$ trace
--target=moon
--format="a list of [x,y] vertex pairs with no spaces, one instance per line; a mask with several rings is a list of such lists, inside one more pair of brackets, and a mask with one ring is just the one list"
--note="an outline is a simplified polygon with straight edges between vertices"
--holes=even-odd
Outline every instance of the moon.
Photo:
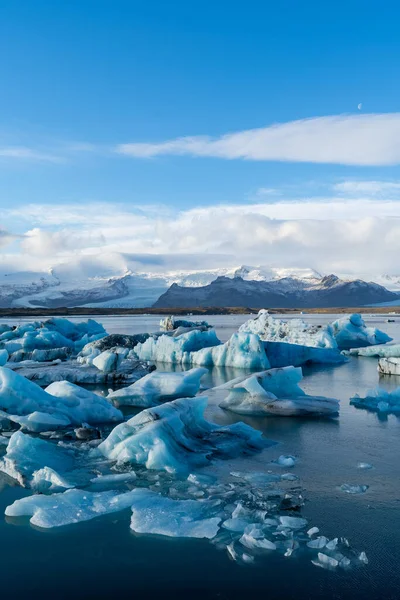
[[360,110],[362,109],[362,103],[359,103],[357,107],[359,111]]

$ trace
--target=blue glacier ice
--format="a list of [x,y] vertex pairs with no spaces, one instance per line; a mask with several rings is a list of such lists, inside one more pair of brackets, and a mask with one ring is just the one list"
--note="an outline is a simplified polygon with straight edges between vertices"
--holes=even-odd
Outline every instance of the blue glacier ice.
[[191,353],[206,347],[218,346],[222,343],[218,339],[214,330],[204,331],[194,330],[176,337],[172,337],[167,335],[162,335],[158,337],[150,337],[143,343],[139,343],[135,348],[135,352],[139,359],[147,361],[180,364],[191,364]]
[[275,415],[280,416],[328,416],[337,415],[339,411],[339,402],[335,399],[323,397],[306,395],[304,391],[298,385],[302,378],[302,369],[289,366],[282,368],[269,370],[244,378],[240,382],[235,381],[228,396],[220,403],[221,407],[236,413],[253,416]]
[[200,381],[203,375],[208,372],[206,368],[195,368],[188,371],[178,372],[160,372],[157,370],[143,377],[131,385],[109,393],[108,399],[120,406],[132,406],[148,408],[156,405],[163,401],[176,399],[182,397],[192,397],[196,395],[200,387]]
[[392,340],[390,336],[378,329],[373,327],[367,327],[363,319],[360,314],[356,313],[343,317],[331,323],[329,327],[329,330],[336,340],[338,347],[342,350],[348,350],[354,348],[384,344]]
[[146,409],[126,422],[116,426],[105,440],[97,448],[105,457],[118,463],[144,464],[148,469],[158,469],[173,473],[186,472],[190,469],[206,465],[214,457],[232,457],[243,452],[248,453],[260,450],[268,444],[260,432],[240,422],[230,426],[219,426],[204,419],[203,414],[207,404],[207,397],[202,397],[180,399],[152,408]]
[[400,415],[400,387],[390,392],[387,391],[378,387],[376,389],[368,391],[366,396],[362,398],[357,394],[350,399],[350,404],[356,406],[357,408],[361,408],[377,412],[383,414],[396,414]]
[[329,364],[334,365],[343,363],[347,360],[338,349],[332,348],[324,348],[300,345],[283,342],[264,342],[266,353],[271,367],[275,368],[280,367],[284,367],[290,365],[297,367],[309,364]]

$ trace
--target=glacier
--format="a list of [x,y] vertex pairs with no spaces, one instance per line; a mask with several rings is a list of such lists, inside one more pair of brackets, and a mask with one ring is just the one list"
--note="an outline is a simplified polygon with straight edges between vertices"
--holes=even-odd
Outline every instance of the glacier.
[[374,390],[368,391],[366,396],[362,398],[357,394],[350,399],[350,404],[356,407],[378,412],[382,414],[393,414],[400,415],[400,387],[390,392],[387,391],[378,387]]
[[271,443],[263,439],[261,433],[240,422],[230,426],[219,426],[206,420],[203,415],[207,402],[207,397],[178,399],[155,408],[149,408],[114,428],[107,438],[100,444],[97,450],[109,459],[121,463],[143,464],[148,469],[156,469],[174,473],[185,472],[192,468],[207,465],[213,457],[231,457],[239,454],[259,451]]
[[392,341],[392,338],[377,328],[367,327],[363,319],[359,313],[354,314],[340,318],[330,324],[329,329],[332,334],[335,338],[338,346],[341,350],[349,350],[353,348],[371,346],[382,344]]
[[268,311],[263,309],[259,311],[258,315],[253,319],[247,321],[239,327],[239,332],[245,332],[257,334],[261,340],[271,342],[284,342],[298,345],[322,348],[337,348],[337,342],[327,327],[316,326],[308,324],[303,319],[290,319],[286,321],[270,316]]
[[218,406],[239,414],[254,416],[264,416],[268,415],[285,416],[333,416],[339,413],[339,402],[335,399],[323,397],[306,395],[304,391],[298,385],[302,378],[302,369],[289,366],[284,368],[271,369],[251,376],[233,384],[229,394]]
[[196,395],[200,387],[200,380],[208,371],[203,368],[195,368],[188,371],[178,372],[166,372],[154,371],[143,377],[136,382],[129,386],[112,392],[108,395],[108,399],[118,406],[133,406],[147,408],[155,406],[162,401],[171,400],[184,397],[192,397]]

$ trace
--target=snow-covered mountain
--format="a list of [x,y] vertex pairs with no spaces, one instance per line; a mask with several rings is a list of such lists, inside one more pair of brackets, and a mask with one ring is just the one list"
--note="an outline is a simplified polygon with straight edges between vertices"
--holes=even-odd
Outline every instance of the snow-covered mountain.
[[[208,285],[219,277],[232,279],[239,278],[245,281],[270,282],[279,294],[296,296],[306,289],[324,286],[322,274],[310,268],[306,269],[271,268],[266,266],[250,266],[190,271],[171,271],[163,273],[155,273],[133,272],[126,269],[116,272],[111,266],[101,269],[101,273],[73,264],[66,264],[55,267],[44,273],[20,272],[0,275],[0,307],[44,307],[48,308],[82,306],[90,306],[114,308],[144,307],[153,305],[164,292],[174,283],[184,288],[200,288]],[[390,289],[400,293],[400,277],[381,275],[373,280]],[[354,277],[347,277],[346,280],[354,280]]]

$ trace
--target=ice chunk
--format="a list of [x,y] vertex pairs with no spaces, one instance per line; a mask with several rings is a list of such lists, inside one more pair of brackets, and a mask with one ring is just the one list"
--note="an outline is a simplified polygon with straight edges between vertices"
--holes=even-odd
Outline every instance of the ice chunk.
[[0,367],[0,407],[8,413],[23,416],[33,413],[39,413],[30,418],[20,422],[26,426],[38,424],[39,430],[43,430],[40,424],[46,423],[50,426],[52,421],[51,417],[45,417],[42,413],[47,413],[57,420],[52,422],[58,428],[63,420],[67,426],[67,418],[70,424],[79,425],[85,422],[91,424],[120,421],[123,417],[121,412],[113,406],[104,398],[85,389],[65,381],[54,383],[44,390],[34,383],[8,368]]
[[47,466],[32,473],[32,479],[29,486],[37,493],[55,492],[65,491],[67,489],[73,488],[76,486],[63,477],[53,469]]
[[306,527],[307,523],[308,523],[306,519],[298,517],[283,516],[279,517],[279,518],[281,525],[282,525],[291,529],[301,529],[305,527]]
[[107,373],[118,370],[122,360],[126,358],[129,352],[129,348],[113,348],[115,349],[106,350],[101,353],[93,359],[92,363],[95,367],[104,372]]
[[249,333],[236,333],[224,344],[211,348],[205,348],[191,354],[191,364],[209,366],[232,367],[242,369],[249,369],[254,370],[267,369],[270,365],[268,360],[262,343],[257,335]]
[[0,470],[16,480],[24,487],[31,487],[34,477],[35,472],[47,467],[57,472],[57,475],[61,477],[66,472],[71,470],[75,465],[75,459],[73,454],[64,448],[50,442],[24,434],[20,431],[16,431],[10,438],[5,456],[0,461]]
[[400,358],[392,357],[394,358],[381,358],[378,362],[378,372],[389,375],[400,375]]
[[319,528],[317,527],[312,527],[311,529],[307,531],[307,535],[310,537],[311,537],[316,534],[319,533]]
[[248,332],[256,334],[264,341],[273,342],[282,342],[304,346],[337,349],[337,344],[335,339],[328,328],[309,324],[300,319],[289,319],[286,321],[270,316],[267,310],[260,310],[256,318],[249,320],[239,327],[239,332]]
[[360,462],[357,464],[357,468],[360,469],[368,470],[373,468],[374,467],[370,464],[365,462]]
[[[317,549],[321,549],[325,547],[328,542],[328,539],[324,536],[320,536],[306,543],[309,548]],[[318,528],[314,528],[317,529],[318,531]]]
[[173,316],[169,316],[160,320],[160,329],[167,331],[173,331],[181,327],[186,328],[198,328],[198,327],[210,329],[210,325],[205,321],[196,321],[196,322],[188,320],[182,319],[177,319]]
[[214,502],[205,500],[174,500],[144,489],[134,489],[132,497],[132,508],[131,529],[138,533],[156,534],[173,537],[214,538],[218,532],[221,518],[216,516],[216,507]]
[[350,399],[350,404],[356,406],[357,408],[361,408],[387,414],[391,413],[396,414],[400,414],[400,387],[388,393],[385,389],[378,388],[368,391],[366,397],[362,398],[356,395]]
[[7,362],[8,361],[9,355],[6,349],[0,349],[0,367],[4,366]]
[[339,411],[339,402],[334,399],[306,395],[302,389],[297,384],[302,378],[302,369],[289,366],[284,368],[268,370],[254,375],[239,382],[233,384],[230,394],[220,403],[220,407],[227,409],[233,412],[255,416],[275,415],[286,416],[297,416],[312,415],[317,416],[336,415]]
[[32,432],[39,433],[45,431],[55,430],[69,426],[71,422],[69,418],[61,414],[57,415],[51,415],[51,414],[38,411],[35,411],[26,416],[9,415],[5,413],[11,421],[20,424],[22,429]]
[[155,406],[162,401],[174,399],[181,397],[190,397],[195,396],[199,389],[201,377],[207,372],[207,369],[201,368],[195,368],[188,371],[180,372],[165,372],[154,371],[147,375],[128,387],[120,389],[109,394],[108,398],[119,405],[130,405],[144,408]]
[[279,456],[276,462],[281,466],[289,467],[293,467],[296,464],[297,460],[294,456],[290,455],[283,455]]
[[11,517],[31,516],[30,523],[41,528],[51,528],[86,521],[107,514],[127,509],[132,505],[135,494],[135,490],[119,494],[114,491],[92,492],[75,489],[71,489],[62,493],[49,496],[37,495],[26,497],[18,500],[6,508],[5,515]]
[[345,492],[351,494],[358,494],[365,493],[369,487],[368,485],[354,485],[345,483],[340,486],[340,489]]
[[259,539],[254,537],[250,534],[244,533],[239,540],[241,544],[250,549],[272,550],[276,550],[276,544],[266,538],[261,538]]
[[156,338],[152,337],[148,338],[144,343],[139,343],[135,348],[135,352],[139,359],[149,361],[180,364],[189,364],[192,362],[190,357],[191,353],[206,347],[210,347],[217,346],[221,343],[217,337],[214,330],[205,331],[194,330],[176,337],[163,335]]
[[297,367],[308,364],[342,364],[347,360],[338,349],[314,347],[291,344],[284,342],[270,342],[266,341],[264,345],[270,365],[272,368],[283,367],[290,365]]
[[358,558],[360,562],[363,562],[364,564],[368,564],[369,561],[365,552],[363,551],[362,551],[359,556]]
[[371,327],[367,327],[360,314],[355,313],[351,315],[343,317],[335,321],[329,326],[329,330],[335,338],[338,346],[341,350],[346,350],[359,347],[371,346],[379,344],[384,344],[392,340],[387,334],[376,328]]
[[366,347],[353,348],[344,352],[344,354],[354,356],[372,357],[379,358],[400,358],[400,344],[381,344],[383,345],[378,345]]
[[337,560],[334,558],[330,556],[323,553],[318,553],[318,561],[323,565],[325,565],[329,567],[336,568],[339,564]]
[[232,519],[228,519],[222,523],[222,527],[230,531],[237,532],[244,532],[244,531],[249,524],[248,521],[238,518],[230,518]]
[[259,450],[266,445],[261,433],[242,423],[221,427],[205,420],[203,415],[208,399],[203,396],[190,399],[179,399],[155,408],[146,409],[126,422],[116,426],[105,441],[97,448],[104,456],[119,463],[130,463],[144,464],[147,468],[165,470],[171,472],[187,471],[189,468],[206,465],[213,456],[226,457],[238,454],[243,451],[247,452]]

